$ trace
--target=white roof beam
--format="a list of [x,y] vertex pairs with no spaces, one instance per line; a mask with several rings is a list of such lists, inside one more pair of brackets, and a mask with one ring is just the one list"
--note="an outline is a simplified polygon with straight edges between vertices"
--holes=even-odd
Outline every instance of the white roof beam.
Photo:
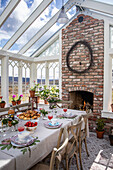
[[[26,46],[22,46],[24,47],[19,51],[19,54],[22,54],[26,52],[35,42],[45,34],[45,32],[47,32],[52,26],[53,25],[55,24],[59,15],[60,11],[60,9],[49,21],[45,24],[43,28],[38,31],[29,41],[29,42],[24,45]],[[75,5],[75,0],[71,0],[69,1],[65,4],[64,8],[66,12],[71,8],[72,8],[73,5]]]
[[[93,0],[84,0],[81,4],[80,6],[91,9],[97,11],[108,14],[113,15],[113,5],[102,2],[100,2]],[[77,0],[75,1],[79,3],[79,0]]]
[[2,49],[4,50],[8,50],[19,38],[29,27],[39,16],[49,5],[53,0],[46,0],[42,1],[42,2],[34,11],[29,17],[22,25],[15,33],[5,45]]
[[21,0],[11,0],[4,10],[0,16],[0,27],[3,25],[6,20],[16,7]]

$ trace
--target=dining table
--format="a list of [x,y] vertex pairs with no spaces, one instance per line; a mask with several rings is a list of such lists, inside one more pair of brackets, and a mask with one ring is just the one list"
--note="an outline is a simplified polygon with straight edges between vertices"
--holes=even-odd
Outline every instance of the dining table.
[[[50,152],[51,154],[52,149],[57,145],[57,141],[60,129],[61,128],[67,127],[73,123],[77,123],[78,120],[81,115],[86,114],[86,112],[84,111],[68,109],[66,114],[69,115],[74,115],[76,116],[68,117],[60,117],[58,116],[64,114],[64,112],[62,108],[51,109],[51,111],[47,105],[45,108],[48,112],[52,112],[53,116],[53,120],[57,121],[61,126],[60,126],[56,128],[50,128],[46,126],[47,121],[48,123],[48,119],[47,117],[43,119],[41,116],[38,120],[36,120],[38,124],[36,130],[32,131],[30,131],[30,135],[34,138],[36,138],[38,137],[39,142],[35,142],[37,143],[35,145],[31,145],[27,148],[28,150],[24,154],[18,146],[14,148],[12,146],[8,151],[7,148],[3,150],[0,149],[0,170],[7,170],[5,169],[12,170],[27,170],[29,169],[37,163],[44,159]],[[13,136],[18,135],[18,131],[12,131],[11,132],[10,127],[9,130],[6,132],[5,137],[3,132],[0,132],[0,143],[1,143],[3,139],[12,137]],[[19,126],[24,126],[26,122],[27,121],[21,120],[20,119],[18,127]],[[88,134],[89,136],[89,129],[87,125]]]

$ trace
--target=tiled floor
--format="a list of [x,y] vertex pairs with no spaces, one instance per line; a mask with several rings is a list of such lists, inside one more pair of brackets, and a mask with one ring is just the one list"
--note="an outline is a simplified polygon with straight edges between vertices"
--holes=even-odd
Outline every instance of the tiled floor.
[[[87,154],[86,154],[84,145],[83,144],[82,155],[83,169],[86,170],[113,170],[113,146],[110,145],[110,142],[108,136],[104,136],[104,139],[99,139],[96,137],[96,133],[94,133],[90,132],[90,136],[87,140],[88,150],[90,155],[91,156],[87,157]],[[76,162],[75,158],[73,158],[72,163],[70,169],[70,170],[74,170],[78,169],[76,167]]]

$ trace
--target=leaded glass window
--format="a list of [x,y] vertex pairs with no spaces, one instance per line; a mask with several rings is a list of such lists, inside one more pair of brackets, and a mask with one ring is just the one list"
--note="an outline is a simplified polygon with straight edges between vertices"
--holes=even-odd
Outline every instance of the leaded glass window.
[[29,94],[30,84],[30,64],[28,63],[22,62],[22,87],[23,101],[28,101]]
[[18,72],[19,62],[17,61],[9,60],[9,103],[11,103],[13,93],[14,94],[17,96],[18,96]]

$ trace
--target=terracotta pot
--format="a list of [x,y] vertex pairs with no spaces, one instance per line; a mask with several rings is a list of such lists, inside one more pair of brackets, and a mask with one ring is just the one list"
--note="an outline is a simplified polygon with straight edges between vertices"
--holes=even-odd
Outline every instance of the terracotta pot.
[[96,129],[97,137],[98,138],[102,139],[104,134],[104,130],[102,131],[97,131]]
[[15,106],[16,105],[16,101],[12,101],[12,105]]
[[49,104],[47,100],[44,100],[44,104]]
[[40,103],[40,97],[38,95],[37,99],[37,103]]
[[30,97],[35,97],[35,91],[31,90],[29,91],[30,93]]
[[18,106],[20,103],[21,105],[21,100],[17,101]]
[[0,103],[0,108],[4,108],[6,103]]

